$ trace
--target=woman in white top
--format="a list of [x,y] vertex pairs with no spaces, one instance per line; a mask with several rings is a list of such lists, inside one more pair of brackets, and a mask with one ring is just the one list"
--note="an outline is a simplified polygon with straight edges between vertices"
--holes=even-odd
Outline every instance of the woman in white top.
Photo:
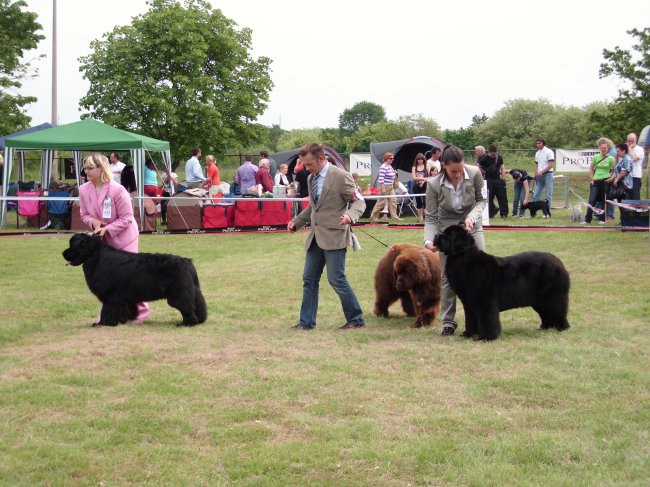
[[278,167],[278,171],[274,178],[274,184],[277,186],[289,186],[290,182],[287,175],[288,171],[288,167],[287,164],[282,164]]
[[[163,183],[163,188],[162,197],[169,197],[174,194],[179,183],[177,174],[173,172],[179,162],[175,162],[173,166],[171,171],[165,167],[165,171],[161,175]],[[161,223],[165,226],[167,223],[167,207],[169,200],[165,199],[161,199]]]

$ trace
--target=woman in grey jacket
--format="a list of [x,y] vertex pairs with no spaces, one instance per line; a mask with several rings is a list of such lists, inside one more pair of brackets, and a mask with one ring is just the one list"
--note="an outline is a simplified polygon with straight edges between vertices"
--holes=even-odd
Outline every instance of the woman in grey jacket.
[[[426,192],[426,202],[424,235],[425,247],[434,251],[438,249],[433,245],[434,235],[441,233],[448,227],[463,222],[467,231],[471,233],[479,249],[485,250],[485,244],[482,226],[482,214],[487,202],[483,193],[484,181],[477,166],[465,165],[463,151],[456,146],[448,145],[443,151],[441,159],[442,163],[442,172],[428,182]],[[456,302],[456,295],[450,287],[445,273],[446,255],[441,252],[441,319],[443,323],[442,336],[452,336],[458,326],[455,320]]]

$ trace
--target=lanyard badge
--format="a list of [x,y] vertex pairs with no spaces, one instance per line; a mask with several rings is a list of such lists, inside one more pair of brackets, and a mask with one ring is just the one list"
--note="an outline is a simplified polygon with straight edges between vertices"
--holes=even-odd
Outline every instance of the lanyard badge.
[[107,196],[103,203],[103,211],[102,218],[111,218],[111,198]]

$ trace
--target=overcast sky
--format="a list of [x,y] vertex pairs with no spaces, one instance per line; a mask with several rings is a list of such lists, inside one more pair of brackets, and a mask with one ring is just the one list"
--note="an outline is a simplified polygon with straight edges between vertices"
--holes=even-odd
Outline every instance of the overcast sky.
[[[240,25],[253,29],[253,56],[267,56],[273,60],[271,76],[275,85],[268,108],[258,121],[265,124],[280,123],[284,129],[337,126],[339,113],[364,99],[384,106],[389,118],[418,113],[435,119],[445,129],[470,125],[473,114],[493,114],[507,99],[544,97],[554,103],[581,106],[594,101],[614,99],[619,85],[616,80],[597,78],[603,48],[630,47],[632,42],[626,31],[650,24],[650,0],[588,1],[549,0],[545,2],[452,0],[448,1],[403,0],[395,2],[339,0],[319,1],[301,0],[277,1],[221,0],[211,4]],[[59,69],[58,123],[69,123],[79,119],[78,101],[89,88],[78,69],[78,58],[89,53],[89,43],[118,25],[129,24],[132,17],[147,11],[146,0],[58,0]],[[21,93],[39,98],[28,110],[34,125],[51,119],[51,62],[52,0],[26,0],[31,11],[37,12],[46,39],[41,42],[37,53],[27,53],[32,60],[45,53],[45,57],[32,63],[40,70],[36,79],[25,82]]]

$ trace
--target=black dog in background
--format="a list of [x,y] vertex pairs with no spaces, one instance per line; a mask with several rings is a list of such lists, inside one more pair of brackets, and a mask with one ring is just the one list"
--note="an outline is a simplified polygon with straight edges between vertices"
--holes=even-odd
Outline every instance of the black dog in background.
[[87,284],[92,293],[96,295],[102,303],[100,320],[96,325],[115,326],[135,319],[137,315],[137,303],[163,299],[167,299],[168,304],[181,312],[184,321],[177,326],[191,326],[205,322],[207,318],[207,310],[205,300],[201,292],[195,267],[190,259],[168,254],[133,253],[115,249],[101,241],[100,237],[87,234],[76,234],[70,238],[69,247],[62,253],[65,260],[74,266],[82,265]]
[[445,272],[451,287],[461,299],[465,312],[466,319],[464,337],[472,337],[476,335],[482,340],[493,340],[499,337],[501,330],[499,312],[508,309],[530,306],[538,313],[541,319],[541,329],[555,328],[561,331],[570,328],[567,318],[569,299],[570,278],[562,262],[552,254],[539,252],[526,252],[507,257],[499,257],[488,254],[478,249],[472,237],[461,224],[448,227],[443,233],[435,236],[434,245],[447,256]]
[[531,201],[524,205],[523,202],[521,207],[525,210],[528,209],[532,218],[535,218],[537,212],[541,210],[543,214],[543,218],[547,218],[551,217],[551,214],[548,199],[543,201]]

